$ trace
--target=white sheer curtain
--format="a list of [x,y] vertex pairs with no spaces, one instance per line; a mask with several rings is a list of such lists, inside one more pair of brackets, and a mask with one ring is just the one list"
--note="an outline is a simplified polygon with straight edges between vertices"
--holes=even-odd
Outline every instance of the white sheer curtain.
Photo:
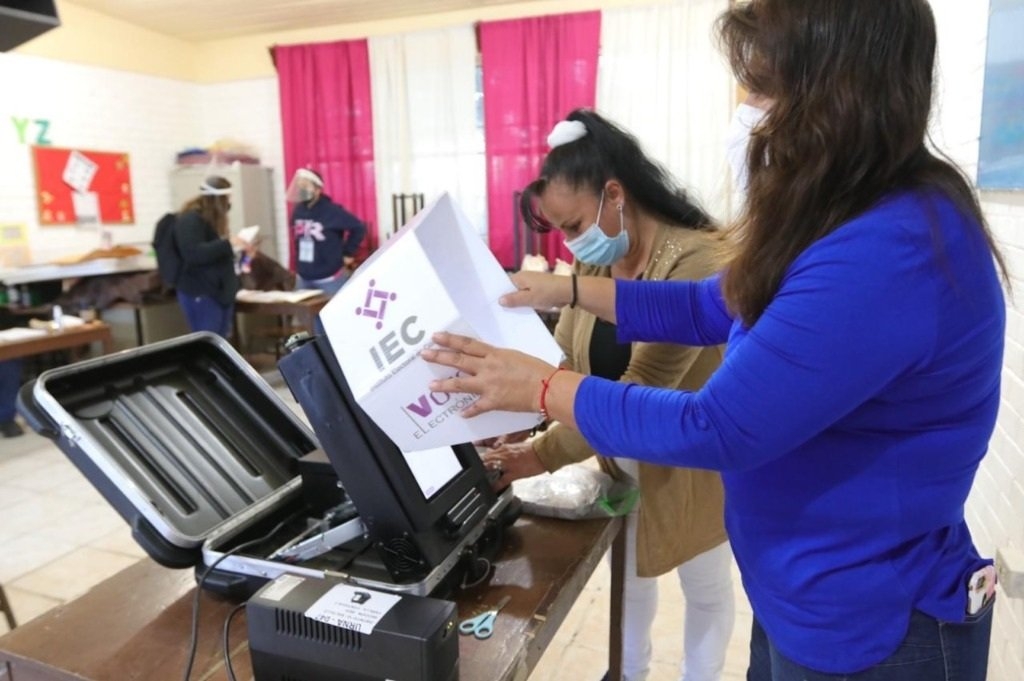
[[467,25],[438,30],[368,38],[372,89],[378,225],[382,238],[392,230],[392,194],[423,193],[428,204],[445,190],[450,193],[482,235],[487,230],[485,162],[482,126],[478,125],[476,110],[476,42],[473,26]]
[[726,61],[718,51],[713,35],[714,21],[729,5],[728,0],[677,0],[666,4],[605,10],[602,17],[601,54],[598,73],[597,106],[598,110],[637,136],[650,156],[662,163],[714,218],[725,219],[730,211],[730,180],[724,151],[725,137],[735,104],[735,84]]

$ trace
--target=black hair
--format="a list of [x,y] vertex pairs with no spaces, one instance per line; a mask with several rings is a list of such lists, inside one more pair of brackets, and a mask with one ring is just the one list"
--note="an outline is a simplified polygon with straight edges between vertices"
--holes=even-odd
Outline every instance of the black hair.
[[664,168],[646,156],[636,138],[629,133],[595,112],[587,109],[575,109],[565,119],[582,122],[588,133],[580,139],[554,147],[545,157],[540,176],[522,191],[519,208],[525,223],[534,231],[545,233],[554,227],[535,208],[535,199],[543,193],[549,181],[562,180],[577,190],[586,188],[600,195],[607,181],[614,178],[622,184],[632,200],[645,210],[672,225],[711,232],[715,227],[713,221],[675,182]]

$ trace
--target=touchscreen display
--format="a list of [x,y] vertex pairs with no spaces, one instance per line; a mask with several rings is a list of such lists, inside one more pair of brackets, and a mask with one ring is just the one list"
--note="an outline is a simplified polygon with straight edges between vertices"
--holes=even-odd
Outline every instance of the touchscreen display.
[[445,446],[412,452],[402,452],[405,460],[416,480],[425,498],[430,499],[464,469],[451,447]]

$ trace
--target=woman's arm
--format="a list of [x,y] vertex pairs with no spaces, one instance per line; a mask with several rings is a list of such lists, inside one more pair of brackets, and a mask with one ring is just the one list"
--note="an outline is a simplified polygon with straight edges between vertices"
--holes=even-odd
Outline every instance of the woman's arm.
[[616,290],[616,301],[618,324],[618,337],[620,341],[639,341],[676,343],[693,346],[723,345],[728,339],[733,322],[721,293],[720,276],[716,275],[700,281],[619,281]]
[[[674,343],[657,343],[639,342],[632,345],[629,362],[618,382],[676,389],[682,385],[697,386],[706,379],[710,371],[721,359],[721,349],[710,349]],[[565,465],[587,459],[596,453],[579,431],[556,424],[532,442],[537,455],[549,471]],[[702,252],[697,248],[680,255],[679,259],[658,268],[660,273],[655,281],[672,281],[678,283],[689,283],[706,275],[710,268]],[[566,325],[565,342],[560,341],[564,351],[570,337],[571,322],[575,322],[578,311],[566,308],[562,312],[556,333]],[[694,367],[703,354],[705,356],[696,372]],[[578,366],[573,362],[568,368]]]
[[366,234],[366,227],[364,223],[342,206],[336,204],[337,209],[334,223],[331,228],[343,233],[344,237],[342,252],[344,257],[349,258],[354,257]]
[[[472,339],[439,334],[435,340],[461,354],[432,352],[423,356],[465,370],[458,378],[435,382],[430,389],[481,394],[481,398],[465,413],[466,417],[494,409],[527,411],[544,409],[551,418],[581,431],[591,445],[604,455],[636,458],[654,463],[724,470],[755,467],[796,448],[871,398],[900,375],[928,360],[934,348],[937,331],[937,284],[930,250],[915,241],[894,237],[879,245],[877,237],[857,238],[858,230],[848,226],[817,244],[792,266],[777,295],[747,335],[731,348],[722,366],[698,393],[617,383],[564,371],[552,374],[553,367],[517,351],[495,349]],[[893,281],[900,281],[899,293],[894,295]]]
[[[873,272],[866,254],[841,255],[833,252],[796,268],[752,329],[731,349],[719,371],[698,392],[668,391],[589,378],[553,380],[547,398],[559,419],[570,409],[578,428],[595,449],[607,455],[627,456],[655,463],[723,470],[739,470],[757,467],[800,446],[872,398],[903,373],[927,360],[933,350],[936,336],[935,283],[917,273],[902,271],[897,278],[907,284],[893,295],[893,270]],[[907,270],[914,268],[914,257],[906,256]]]
[[[531,307],[538,310],[550,310],[554,308],[563,308],[573,303],[573,278],[561,275],[533,272],[517,272],[510,277],[517,290],[500,298],[500,304],[507,307]],[[616,323],[615,304],[615,280],[606,277],[576,276],[576,294],[575,305],[590,312],[600,318],[613,323]]]
[[[673,342],[696,346],[719,345],[726,341],[733,321],[722,298],[718,275],[702,281],[634,281],[616,280],[604,277],[576,277],[576,306],[618,326],[619,341]],[[518,290],[501,298],[501,304],[508,307],[532,307],[536,309],[548,309],[567,306],[573,301],[573,283],[571,277],[531,272],[520,272],[511,277]]]

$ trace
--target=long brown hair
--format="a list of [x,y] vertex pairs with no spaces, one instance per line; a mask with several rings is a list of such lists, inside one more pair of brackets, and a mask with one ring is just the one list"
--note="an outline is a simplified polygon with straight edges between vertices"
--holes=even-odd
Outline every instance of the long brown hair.
[[786,270],[805,249],[895,190],[921,188],[944,194],[976,221],[1006,280],[1006,269],[968,180],[956,164],[929,151],[927,144],[927,127],[932,101],[936,32],[934,18],[926,0],[754,0],[726,11],[718,21],[719,40],[741,85],[773,102],[765,118],[752,132],[748,152],[750,173],[746,206],[736,225],[737,249],[723,278],[723,291],[729,306],[749,325],[755,323],[776,294]]
[[[185,203],[180,212],[195,211],[207,222],[212,226],[219,237],[224,238],[228,237],[228,212],[230,205],[229,196],[225,195],[216,196],[199,194]],[[218,176],[210,176],[203,182],[208,186],[214,189],[227,189],[231,187],[231,183],[225,178]]]

